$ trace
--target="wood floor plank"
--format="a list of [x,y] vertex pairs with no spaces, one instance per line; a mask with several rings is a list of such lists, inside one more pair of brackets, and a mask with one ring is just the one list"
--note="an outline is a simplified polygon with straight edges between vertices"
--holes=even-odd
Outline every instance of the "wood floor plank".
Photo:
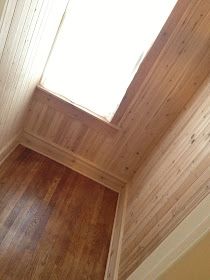
[[118,194],[95,182],[53,161],[23,147],[19,146],[0,167],[0,280],[12,280],[25,279],[36,280],[40,279],[61,280],[69,279],[76,280],[88,279],[93,280],[99,280],[104,278],[106,264],[111,236]]

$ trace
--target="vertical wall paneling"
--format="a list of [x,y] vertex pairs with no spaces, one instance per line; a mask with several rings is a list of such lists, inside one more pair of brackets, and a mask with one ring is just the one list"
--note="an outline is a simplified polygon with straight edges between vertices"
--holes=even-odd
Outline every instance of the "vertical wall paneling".
[[120,267],[120,274],[119,279],[126,279],[142,262],[168,235],[199,203],[202,199],[210,193],[210,88],[210,78],[208,78],[164,137],[162,141],[156,148],[154,152],[145,162],[144,167],[140,169],[134,178],[128,192],[127,207]]
[[6,146],[22,132],[25,119],[25,114],[33,92],[40,78],[56,33],[68,0],[57,1],[41,0],[17,0],[7,0],[4,4],[4,8],[1,14],[0,27],[0,133],[0,154],[2,154]]
[[150,280],[159,279],[158,276],[162,274],[166,270],[178,259],[190,249],[194,245],[205,236],[210,229],[210,193],[202,201],[176,228],[151,254],[129,277],[128,280]]
[[[24,128],[23,143],[40,152],[39,147],[43,148],[42,153],[52,157],[57,155],[54,150],[59,151],[60,162],[66,161],[66,165],[76,169],[80,168],[80,172],[84,174],[91,173],[92,178],[119,191],[123,188],[126,182],[134,178],[128,189],[127,210],[120,267],[120,279],[125,279],[209,192],[209,175],[210,151],[209,144],[210,130],[209,113],[210,104],[209,79],[200,87],[209,74],[210,64],[210,2],[201,0],[180,0],[137,73],[136,77],[129,87],[129,93],[124,100],[123,107],[110,126],[106,124],[96,125],[60,109],[57,105],[37,97],[35,89],[39,81],[60,22],[68,0],[7,0],[0,3],[0,163],[15,146]],[[107,270],[107,275],[115,277],[116,270],[112,266],[111,271]],[[118,263],[117,252],[114,252]]]
[[150,154],[185,106],[197,91],[202,83],[208,75],[210,67],[210,31],[209,27],[210,17],[210,1],[180,0],[177,4],[169,19],[159,35],[151,50],[137,73],[138,81],[134,80],[130,85],[132,98],[132,102],[128,102],[126,107],[123,101],[124,114],[120,108],[120,119],[113,121],[120,128],[108,134],[104,128],[94,123],[88,124],[86,120],[79,115],[69,112],[62,110],[57,103],[47,99],[47,92],[45,100],[39,93],[37,89],[30,107],[25,129],[26,133],[34,135],[61,147],[67,149],[86,160],[90,161],[99,167],[128,181],[134,176],[140,165],[144,165],[144,161]]

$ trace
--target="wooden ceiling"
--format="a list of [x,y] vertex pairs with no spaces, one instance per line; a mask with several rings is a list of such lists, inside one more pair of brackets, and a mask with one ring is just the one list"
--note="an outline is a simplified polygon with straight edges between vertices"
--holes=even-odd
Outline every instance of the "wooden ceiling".
[[68,114],[52,103],[36,96],[31,104],[25,128],[27,132],[70,151],[101,168],[118,176],[127,181],[131,179],[157,144],[198,89],[208,74],[210,67],[210,2],[201,0],[180,0],[159,35],[156,41],[144,60],[128,90],[126,95],[111,124],[118,127],[116,133],[102,133],[101,127],[88,125],[86,121],[75,117]]

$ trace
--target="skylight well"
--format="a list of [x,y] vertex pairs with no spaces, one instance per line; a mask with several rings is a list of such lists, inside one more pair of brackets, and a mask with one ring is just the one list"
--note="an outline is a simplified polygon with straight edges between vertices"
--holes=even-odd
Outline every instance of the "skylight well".
[[144,56],[151,46],[160,31],[176,2],[175,0],[84,0],[71,0],[66,12],[46,67],[41,82],[42,86],[58,94],[104,118],[110,122],[119,105]]

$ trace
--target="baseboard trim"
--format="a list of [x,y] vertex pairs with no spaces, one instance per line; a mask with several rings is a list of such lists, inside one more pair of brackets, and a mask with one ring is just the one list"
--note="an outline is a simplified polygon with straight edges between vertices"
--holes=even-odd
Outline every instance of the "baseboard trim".
[[5,146],[0,149],[0,165],[4,162],[7,157],[11,154],[18,145],[20,141],[19,142],[20,138],[20,134],[17,135],[10,140]]
[[42,138],[27,131],[25,131],[22,136],[20,140],[21,144],[26,147],[35,151],[70,168],[87,177],[119,193],[120,193],[127,183],[121,178],[114,175],[102,169],[90,162],[72,152]]
[[126,210],[127,196],[127,191],[128,185],[126,185],[126,187],[120,192],[118,198],[118,202],[115,217],[113,228],[112,235],[109,252],[104,280],[117,280],[118,278],[120,259],[122,244],[123,234],[125,219]]

